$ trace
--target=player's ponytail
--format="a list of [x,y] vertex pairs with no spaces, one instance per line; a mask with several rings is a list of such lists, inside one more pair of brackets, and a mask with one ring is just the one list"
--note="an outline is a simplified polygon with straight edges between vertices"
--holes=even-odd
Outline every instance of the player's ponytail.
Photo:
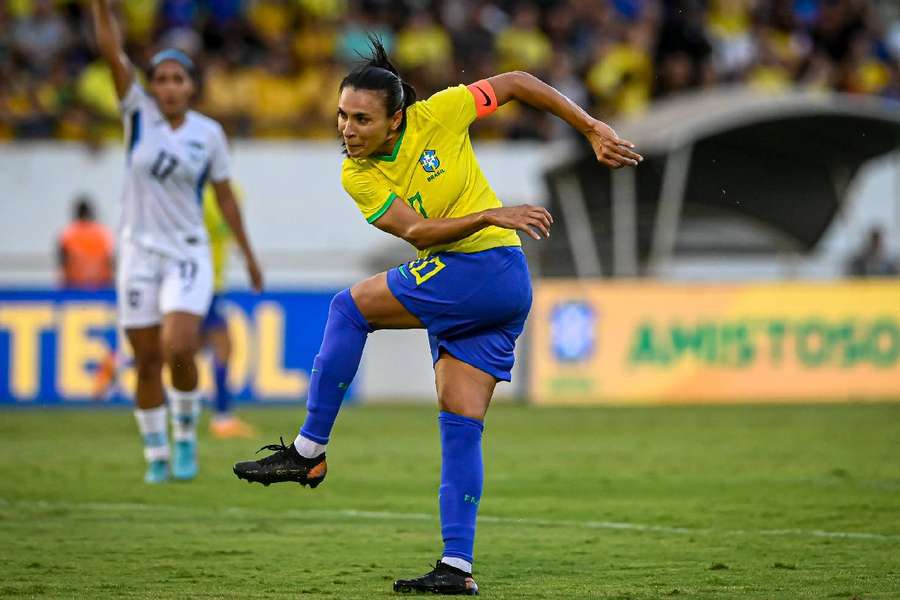
[[362,57],[364,62],[358,66],[343,79],[340,86],[340,91],[347,87],[351,87],[355,89],[380,91],[385,94],[385,102],[388,116],[392,115],[399,110],[403,110],[403,127],[406,117],[406,109],[416,101],[416,92],[414,88],[402,79],[396,67],[392,64],[380,39],[370,34],[369,39],[371,50],[369,57]]

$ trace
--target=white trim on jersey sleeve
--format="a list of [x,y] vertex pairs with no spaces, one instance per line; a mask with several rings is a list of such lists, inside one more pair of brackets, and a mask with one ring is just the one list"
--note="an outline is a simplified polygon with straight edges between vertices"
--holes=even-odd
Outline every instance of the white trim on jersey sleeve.
[[124,97],[120,101],[119,106],[120,110],[124,115],[135,111],[141,108],[141,104],[146,98],[146,93],[136,79],[132,83]]

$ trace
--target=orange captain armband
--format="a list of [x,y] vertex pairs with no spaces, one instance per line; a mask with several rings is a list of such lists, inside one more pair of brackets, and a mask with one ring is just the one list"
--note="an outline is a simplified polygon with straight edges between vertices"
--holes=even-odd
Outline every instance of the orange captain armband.
[[484,79],[466,86],[475,99],[476,114],[478,119],[489,115],[496,111],[498,106],[496,94],[492,86],[488,81]]

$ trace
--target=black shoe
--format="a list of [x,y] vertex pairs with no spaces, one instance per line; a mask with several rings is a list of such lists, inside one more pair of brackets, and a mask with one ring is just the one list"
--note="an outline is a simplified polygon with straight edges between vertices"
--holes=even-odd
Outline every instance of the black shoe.
[[327,466],[324,453],[317,457],[310,459],[302,457],[296,450],[293,443],[289,446],[285,446],[281,437],[281,443],[264,446],[257,453],[267,449],[275,453],[256,461],[250,461],[240,462],[234,465],[233,470],[237,477],[252,482],[259,482],[266,486],[272,483],[285,482],[295,482],[315,488],[324,480],[327,470]]
[[393,591],[400,593],[407,593],[422,592],[446,595],[478,595],[478,587],[470,573],[438,561],[432,571],[418,578],[407,580],[396,580],[393,585]]

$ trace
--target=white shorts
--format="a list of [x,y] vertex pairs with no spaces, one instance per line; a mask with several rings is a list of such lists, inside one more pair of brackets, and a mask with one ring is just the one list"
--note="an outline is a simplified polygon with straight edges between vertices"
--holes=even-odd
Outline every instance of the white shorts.
[[116,282],[119,323],[125,329],[148,327],[159,324],[163,315],[174,312],[184,312],[204,317],[208,311],[213,293],[213,271],[208,247],[204,244],[188,256],[174,258],[137,245],[128,241],[123,241],[120,247]]

